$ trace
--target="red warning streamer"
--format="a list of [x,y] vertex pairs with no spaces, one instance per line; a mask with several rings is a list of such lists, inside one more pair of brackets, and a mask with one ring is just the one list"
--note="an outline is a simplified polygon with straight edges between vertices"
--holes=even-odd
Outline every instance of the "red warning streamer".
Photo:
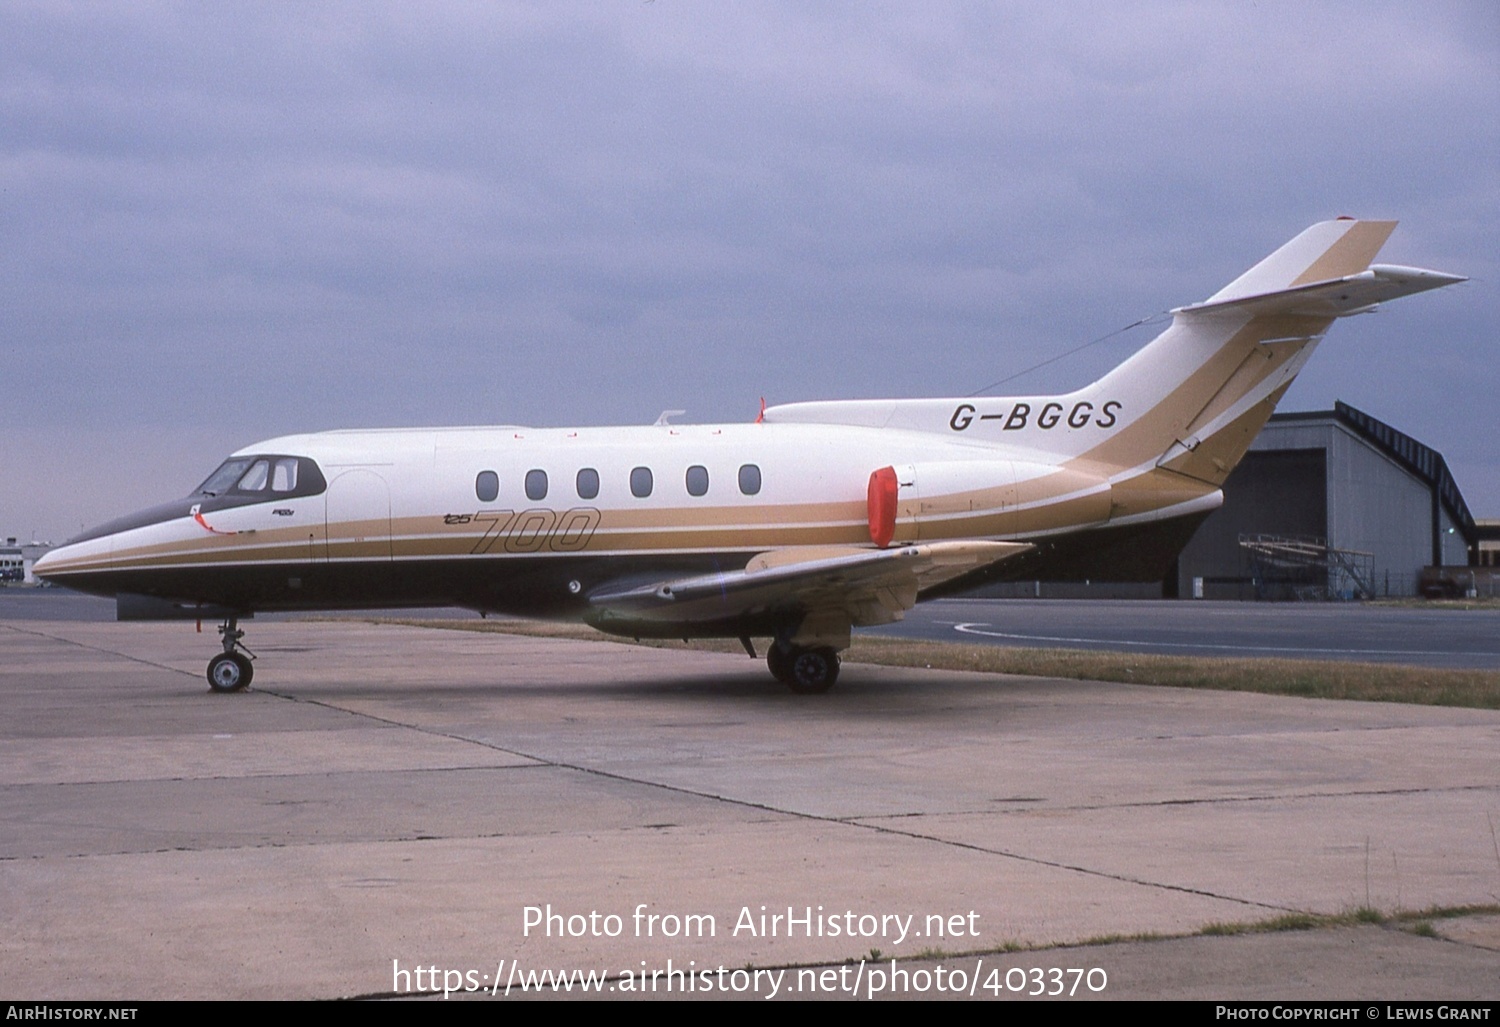
[[215,529],[206,522],[200,511],[202,505],[196,504],[191,507],[190,513],[198,524],[203,528],[213,534],[231,536],[239,533],[236,531],[223,531]]

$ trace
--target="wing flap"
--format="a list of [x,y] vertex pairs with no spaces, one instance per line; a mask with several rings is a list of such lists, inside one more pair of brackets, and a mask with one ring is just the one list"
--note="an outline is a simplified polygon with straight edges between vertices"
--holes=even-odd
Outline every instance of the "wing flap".
[[948,541],[881,549],[842,547],[795,548],[769,551],[752,558],[743,570],[680,578],[615,590],[607,588],[590,593],[590,602],[599,618],[690,624],[757,615],[768,610],[846,616],[850,625],[864,626],[895,621],[916,603],[917,593],[977,569],[1010,558],[1032,548],[1028,543],[977,541]]

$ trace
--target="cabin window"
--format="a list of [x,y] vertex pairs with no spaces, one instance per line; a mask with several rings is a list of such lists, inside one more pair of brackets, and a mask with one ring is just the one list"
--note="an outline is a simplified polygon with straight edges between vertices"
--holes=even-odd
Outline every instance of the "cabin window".
[[256,492],[262,491],[266,486],[268,480],[270,468],[270,460],[257,459],[240,479],[236,486],[239,491]]
[[548,491],[548,481],[546,471],[538,469],[534,469],[527,472],[525,479],[525,491],[527,498],[533,501],[540,501],[545,499]]
[[709,478],[707,469],[699,465],[689,466],[686,472],[686,489],[691,496],[699,497],[705,495],[709,486]]
[[653,475],[649,468],[643,467],[636,467],[630,472],[630,485],[632,494],[638,498],[645,498],[651,495],[653,488]]
[[762,478],[760,468],[753,464],[741,465],[738,474],[738,485],[742,494],[749,496],[757,495],[762,488]]
[[477,476],[475,486],[477,498],[482,502],[492,502],[497,498],[499,489],[499,479],[497,473],[491,470],[480,471]]
[[600,481],[598,471],[592,468],[584,468],[578,471],[576,482],[577,495],[580,499],[593,500],[598,496]]

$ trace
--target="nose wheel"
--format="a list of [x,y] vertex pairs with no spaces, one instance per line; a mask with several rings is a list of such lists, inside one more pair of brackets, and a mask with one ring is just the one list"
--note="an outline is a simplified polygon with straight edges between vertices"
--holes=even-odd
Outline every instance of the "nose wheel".
[[219,654],[210,661],[207,670],[207,677],[211,690],[218,692],[232,692],[241,690],[248,686],[253,676],[253,666],[249,658],[238,652]]
[[243,690],[249,685],[253,677],[253,654],[240,643],[245,633],[237,629],[237,618],[229,618],[218,630],[223,639],[224,651],[209,661],[206,677],[211,691],[225,693]]

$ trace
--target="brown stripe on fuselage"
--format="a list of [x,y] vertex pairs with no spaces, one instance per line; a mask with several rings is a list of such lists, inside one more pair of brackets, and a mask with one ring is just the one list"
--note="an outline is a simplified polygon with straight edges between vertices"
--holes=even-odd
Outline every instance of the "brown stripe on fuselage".
[[[165,566],[343,562],[350,560],[469,557],[484,535],[473,531],[447,536],[386,537],[370,531],[380,520],[329,526],[336,534],[328,543],[310,547],[305,540],[293,538],[282,544],[235,544],[232,537],[211,536],[191,541],[145,547],[93,564],[93,568],[134,569]],[[684,550],[720,551],[825,545],[863,545],[869,543],[867,520],[862,516],[835,523],[794,525],[771,523],[695,527],[672,522],[670,510],[656,510],[649,528],[618,527],[607,514],[585,547],[571,552],[614,553]],[[949,538],[1048,530],[1077,522],[1099,522],[1108,516],[1108,493],[1103,490],[1093,495],[1080,496],[1028,510],[974,510],[974,516],[940,520],[932,513],[922,522],[921,538]],[[546,544],[530,545],[523,551],[509,550],[501,539],[486,555],[541,555],[556,551]],[[1056,485],[1077,486],[1079,476],[1063,472],[1051,477]],[[644,512],[635,512],[629,520],[640,521]],[[761,508],[763,516],[780,512]],[[310,559],[310,550],[324,554]]]
[[1019,509],[1016,513],[1012,532],[1015,537],[1023,537],[1030,533],[1050,531],[1070,527],[1084,527],[1105,521],[1111,514],[1111,490],[1101,490],[1094,493],[1074,497],[1045,505]]
[[701,509],[685,506],[666,508],[615,509],[608,512],[608,523],[611,528],[666,528],[685,523],[695,528],[708,526],[731,528],[749,522],[753,523],[771,518],[777,522],[816,523],[866,518],[865,499],[862,490],[857,500],[791,503],[768,506],[748,505]]
[[[1107,518],[1109,508],[1107,484],[1100,478],[1061,466],[1046,474],[1014,483],[920,498],[920,512],[915,518],[919,526],[917,537],[922,539],[953,538],[966,534],[985,537],[1005,537],[1021,530],[1040,530],[1038,517],[1048,522],[1045,527],[1056,527],[1058,521],[1073,523],[1069,518],[1080,517],[1085,523]],[[969,526],[956,535],[952,525]],[[1089,516],[1091,510],[1097,510],[1097,516]],[[909,523],[910,515],[902,519]]]
[[[467,557],[486,536],[473,530],[440,537],[425,534],[412,537],[391,536],[371,530],[385,521],[369,520],[328,526],[333,538],[310,545],[306,538],[292,538],[278,545],[263,536],[257,543],[236,542],[237,536],[214,536],[143,546],[75,564],[61,573],[108,569],[132,569],[200,564],[324,563],[334,561],[426,557]],[[671,510],[655,510],[648,519],[635,512],[626,519],[637,523],[616,528],[607,515],[586,545],[566,552],[583,553],[706,549],[720,550],[830,544],[868,544],[868,527],[862,504],[845,504],[846,509],[858,509],[858,516],[839,522],[819,524],[746,523],[699,526],[674,524]],[[508,549],[502,536],[487,553],[494,556],[544,554],[557,551],[542,541],[523,550]],[[760,508],[761,517],[779,516],[780,508]],[[429,518],[411,518],[411,524],[430,529]],[[644,528],[638,523],[644,519],[652,523]]]
[[1110,495],[1112,519],[1147,514],[1204,498],[1216,491],[1214,487],[1184,475],[1160,468],[1151,468],[1143,473],[1118,481],[1113,485]]
[[[561,508],[539,507],[478,511],[468,523],[445,525],[441,514],[397,518],[392,522],[399,555],[454,553],[520,551],[506,543],[526,515],[540,512],[551,515],[552,521],[540,527],[540,537],[545,541],[569,513],[585,509],[599,515],[587,542],[567,551],[585,552],[620,548],[614,541],[598,541],[628,536],[653,539],[646,549],[683,548],[682,542],[659,540],[661,535],[714,539],[713,548],[719,548],[721,539],[735,539],[747,532],[766,533],[858,529],[867,532],[868,517],[865,500],[861,501],[748,506],[689,506],[612,509],[592,507]],[[536,551],[551,551],[545,542],[532,546]],[[528,541],[538,537],[534,526]]]
[[86,564],[89,568],[125,566],[129,561],[148,560],[190,552],[198,559],[204,554],[251,552],[274,549],[302,550],[304,560],[308,551],[317,552],[323,547],[323,526],[320,521],[315,532],[306,531],[306,526],[242,531],[231,534],[211,534],[206,532],[196,538],[188,540],[180,539],[116,549],[109,555],[90,559]]
[[745,526],[735,530],[694,530],[649,532],[607,531],[601,527],[584,552],[631,552],[661,550],[719,550],[768,549],[796,546],[869,544],[867,521],[857,524],[787,527],[771,525]]
[[211,550],[198,543],[186,543],[190,548],[162,549],[147,556],[132,554],[120,554],[60,571],[59,575],[76,572],[103,570],[151,569],[157,567],[205,564],[225,564],[293,563],[309,565],[322,562],[321,556],[316,559],[309,557],[307,542],[300,545],[221,548]]

